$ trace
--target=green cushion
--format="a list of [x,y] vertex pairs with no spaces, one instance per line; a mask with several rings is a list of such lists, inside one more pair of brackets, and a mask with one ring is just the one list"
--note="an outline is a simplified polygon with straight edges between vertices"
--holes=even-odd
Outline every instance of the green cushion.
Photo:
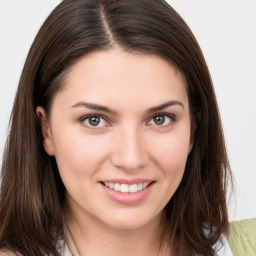
[[256,218],[252,219],[247,219],[239,221],[235,221],[231,223],[230,228],[230,233],[228,238],[228,242],[232,252],[234,256],[255,256],[256,254]]

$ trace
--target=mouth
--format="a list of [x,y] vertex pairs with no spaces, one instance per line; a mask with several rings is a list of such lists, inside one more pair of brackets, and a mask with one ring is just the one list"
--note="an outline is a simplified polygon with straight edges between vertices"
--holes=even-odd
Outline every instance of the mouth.
[[132,183],[134,184],[121,183],[109,182],[101,182],[104,186],[113,190],[116,191],[123,193],[136,193],[140,191],[142,191],[149,187],[154,181],[149,181],[151,182]]
[[131,180],[123,179],[116,179],[112,180],[108,180],[100,181],[100,183],[102,187],[104,192],[107,194],[109,198],[119,203],[128,205],[135,204],[142,202],[146,199],[151,192],[156,182],[155,180],[143,179],[135,179]]

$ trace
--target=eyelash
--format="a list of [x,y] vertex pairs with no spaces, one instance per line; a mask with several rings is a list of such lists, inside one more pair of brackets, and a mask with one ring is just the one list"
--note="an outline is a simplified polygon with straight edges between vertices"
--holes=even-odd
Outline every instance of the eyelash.
[[[83,116],[79,121],[88,128],[91,129],[99,129],[105,126],[111,126],[109,122],[108,122],[106,117],[102,115],[98,114],[91,114],[89,115]],[[149,125],[155,126],[162,129],[170,127],[176,120],[176,116],[165,113],[161,113],[157,114],[153,115],[155,116],[150,117],[149,121],[147,121],[147,123],[151,122],[154,118],[161,117],[166,117],[170,119],[168,124],[164,125],[150,124]],[[103,121],[107,124],[100,126],[94,126],[90,124],[85,124],[85,121],[90,119],[91,118],[99,118],[101,123],[103,119]]]
[[[96,129],[102,128],[102,127],[106,126],[110,126],[109,122],[108,122],[106,117],[102,115],[96,114],[89,114],[91,115],[87,115],[83,117],[79,120],[80,122],[81,123],[87,127],[87,128],[95,130]],[[85,124],[86,120],[89,120],[91,118],[99,118],[101,121],[99,122],[103,122],[102,121],[102,120],[107,124],[109,125],[105,125],[98,127],[100,126],[94,126],[89,124]]]
[[165,117],[165,121],[167,117],[168,119],[169,117],[169,121],[168,124],[164,125],[150,124],[151,125],[156,126],[156,127],[161,129],[168,128],[173,125],[173,123],[176,121],[176,117],[177,116],[173,115],[166,113],[160,113],[158,114],[157,114],[153,116],[149,119],[148,123],[152,121],[154,118],[161,117]]

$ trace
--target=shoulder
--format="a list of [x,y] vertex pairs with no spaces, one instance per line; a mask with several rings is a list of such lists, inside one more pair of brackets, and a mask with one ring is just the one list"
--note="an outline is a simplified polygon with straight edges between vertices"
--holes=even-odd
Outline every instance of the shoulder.
[[217,242],[214,246],[215,247],[213,247],[216,252],[216,255],[219,256],[233,256],[233,255],[229,246],[227,240],[223,234],[222,234]]

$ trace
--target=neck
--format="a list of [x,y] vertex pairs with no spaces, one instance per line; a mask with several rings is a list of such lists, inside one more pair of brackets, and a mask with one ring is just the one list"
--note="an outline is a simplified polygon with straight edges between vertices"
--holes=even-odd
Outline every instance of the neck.
[[150,256],[163,255],[162,246],[160,249],[162,229],[166,222],[161,218],[162,213],[149,223],[141,227],[132,229],[121,229],[109,226],[87,213],[72,210],[67,207],[66,214],[66,223],[75,244],[79,252],[80,256],[93,256],[97,255],[106,256],[113,256],[120,255],[124,256],[128,255],[139,256]]

